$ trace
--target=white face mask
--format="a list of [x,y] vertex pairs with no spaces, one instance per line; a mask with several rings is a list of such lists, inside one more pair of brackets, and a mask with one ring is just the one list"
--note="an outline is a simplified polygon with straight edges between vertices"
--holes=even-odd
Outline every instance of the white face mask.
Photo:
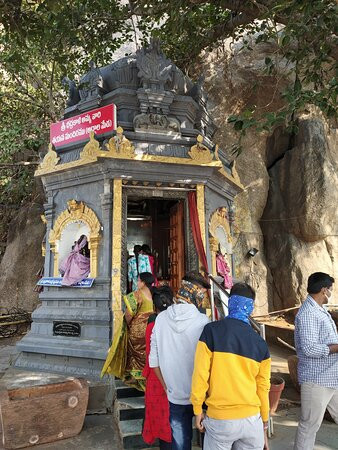
[[329,296],[326,294],[324,294],[328,302],[328,303],[332,304],[333,302],[333,296],[332,291],[329,290],[330,294]]

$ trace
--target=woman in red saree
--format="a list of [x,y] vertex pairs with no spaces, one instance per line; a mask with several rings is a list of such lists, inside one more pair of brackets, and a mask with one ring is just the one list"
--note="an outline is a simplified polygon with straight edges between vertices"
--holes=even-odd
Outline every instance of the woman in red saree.
[[145,402],[145,417],[142,434],[143,440],[148,444],[153,444],[158,437],[161,450],[171,450],[171,430],[169,420],[169,405],[166,393],[155,373],[149,366],[148,360],[150,351],[150,344],[152,331],[155,324],[156,315],[165,309],[173,303],[173,293],[169,286],[163,286],[153,291],[153,300],[156,313],[149,317],[146,332],[146,364],[142,374],[146,379]]

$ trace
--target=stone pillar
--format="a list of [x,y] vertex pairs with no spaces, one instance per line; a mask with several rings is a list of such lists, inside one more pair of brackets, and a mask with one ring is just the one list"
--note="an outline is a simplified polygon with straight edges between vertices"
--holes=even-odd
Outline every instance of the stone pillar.
[[49,233],[52,228],[53,218],[53,212],[54,208],[53,201],[53,195],[51,191],[47,193],[47,201],[44,205],[45,214],[46,220],[46,252],[45,257],[44,276],[48,277],[49,276],[53,276],[54,264],[54,254],[51,250],[51,247],[49,243]]
[[112,183],[110,179],[104,179],[104,192],[100,196],[101,200],[102,216],[102,223],[104,224],[102,232],[103,236],[102,237],[100,248],[100,276],[107,278],[111,278],[111,271],[112,257],[111,253],[112,243]]

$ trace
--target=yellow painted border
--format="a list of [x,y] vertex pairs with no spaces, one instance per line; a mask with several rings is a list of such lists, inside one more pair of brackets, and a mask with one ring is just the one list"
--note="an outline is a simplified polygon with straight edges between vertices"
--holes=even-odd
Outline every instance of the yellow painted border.
[[219,173],[230,182],[242,190],[243,190],[243,186],[240,181],[231,175],[225,170],[221,161],[217,159],[207,163],[203,163],[198,160],[190,158],[180,158],[176,157],[142,154],[130,155],[118,154],[107,151],[103,151],[98,147],[98,143],[93,137],[90,142],[86,144],[80,156],[80,159],[66,163],[58,164],[58,159],[51,146],[49,151],[45,157],[46,162],[41,164],[35,173],[35,176],[41,176],[59,172],[90,164],[97,162],[99,158],[116,159],[158,163],[175,164],[188,165],[204,167],[215,167],[219,169]]
[[68,206],[57,218],[52,229],[50,230],[49,237],[50,248],[54,255],[54,269],[53,273],[56,278],[59,273],[59,257],[57,249],[57,242],[61,237],[62,231],[71,223],[77,221],[81,221],[88,225],[89,229],[88,243],[90,250],[90,275],[93,279],[97,277],[98,269],[98,246],[101,238],[100,233],[101,225],[94,211],[83,202],[78,202],[74,199],[67,202]]
[[113,184],[113,209],[112,244],[112,308],[114,315],[114,326],[116,327],[122,319],[122,313],[121,274],[122,252],[122,179],[114,179]]

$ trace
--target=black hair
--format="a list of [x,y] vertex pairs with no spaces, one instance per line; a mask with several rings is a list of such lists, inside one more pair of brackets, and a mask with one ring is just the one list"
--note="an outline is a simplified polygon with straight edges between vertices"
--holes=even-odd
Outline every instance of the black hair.
[[249,298],[253,300],[255,300],[256,294],[254,289],[248,284],[244,282],[240,282],[235,284],[234,284],[230,291],[230,296],[235,295],[237,295]]
[[330,288],[334,282],[334,278],[329,275],[325,273],[320,272],[316,272],[312,274],[311,274],[308,279],[307,292],[310,294],[315,294],[319,293],[322,288]]
[[142,245],[142,250],[146,255],[150,255],[152,254],[149,245],[145,244]]
[[140,280],[145,283],[146,286],[150,289],[155,280],[154,276],[150,273],[148,272],[144,272],[139,274]]
[[137,273],[138,275],[139,273],[138,258],[139,254],[142,249],[141,245],[135,245],[134,248],[134,253],[136,261],[136,265]]
[[184,275],[183,280],[191,282],[193,284],[198,285],[204,288],[208,289],[212,288],[211,287],[209,283],[203,276],[203,275],[198,272],[188,272],[188,273]]
[[153,302],[156,310],[161,311],[162,311],[166,310],[169,306],[173,304],[173,293],[172,289],[168,286],[165,285],[154,289],[153,293],[152,294]]
[[[90,256],[90,252],[88,243],[88,239],[86,243],[84,246],[80,251],[80,254],[87,257],[88,259]],[[77,242],[77,244],[80,244],[83,240],[83,239],[87,238],[86,235],[81,235]]]

